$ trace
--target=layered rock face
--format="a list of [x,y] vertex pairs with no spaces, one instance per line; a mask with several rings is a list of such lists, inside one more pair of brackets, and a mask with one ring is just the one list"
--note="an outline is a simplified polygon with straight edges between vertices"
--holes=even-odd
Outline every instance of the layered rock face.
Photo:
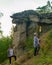
[[[51,17],[49,17],[49,16],[52,16],[51,14],[42,14],[42,15],[40,15],[34,11],[30,10],[29,11],[25,11],[21,13],[17,13],[12,16],[13,20],[12,20],[12,23],[15,23],[16,25],[14,29],[14,35],[13,35],[13,45],[15,46],[15,50],[17,50],[17,53],[18,55],[23,54],[24,48],[25,46],[24,45],[25,45],[26,40],[29,37],[33,38],[33,34],[34,34],[34,32],[36,32],[39,33],[40,31],[41,33],[47,32],[48,30],[52,28],[52,22],[51,23],[52,19],[50,19]],[[48,15],[50,15],[48,16]],[[50,25],[51,24],[51,25]]]
[[25,45],[25,42],[28,37],[32,37],[33,39],[33,34],[35,30],[36,32],[36,29],[37,23],[33,23],[32,21],[24,22],[23,20],[23,22],[18,24],[17,22],[16,27],[16,31],[14,27],[13,41],[13,45],[15,46],[15,50],[19,53],[16,53],[19,55],[23,53]]

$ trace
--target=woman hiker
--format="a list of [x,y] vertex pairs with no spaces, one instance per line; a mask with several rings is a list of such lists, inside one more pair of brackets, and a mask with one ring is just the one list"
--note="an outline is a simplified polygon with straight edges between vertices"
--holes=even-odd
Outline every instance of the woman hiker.
[[9,46],[8,51],[8,56],[10,64],[11,64],[11,60],[13,56],[16,61],[16,56],[14,52],[14,50],[12,46]]

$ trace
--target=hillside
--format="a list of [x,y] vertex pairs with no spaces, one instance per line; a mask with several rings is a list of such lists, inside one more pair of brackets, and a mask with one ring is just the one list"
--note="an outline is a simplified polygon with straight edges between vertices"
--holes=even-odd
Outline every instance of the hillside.
[[52,30],[46,33],[39,39],[41,39],[41,43],[40,46],[41,44],[41,49],[38,56],[34,57],[33,57],[29,60],[23,64],[21,65],[52,65]]
[[[29,55],[28,55],[26,53],[24,57],[23,55],[21,58],[17,58],[16,62],[12,62],[12,65],[52,65],[52,29],[50,32],[49,30],[46,34],[45,32],[43,36],[41,36],[40,40],[41,38],[41,44],[40,42],[41,48],[39,54],[40,55],[34,56],[33,55],[32,56],[33,52],[32,50]],[[9,64],[8,60],[4,62],[3,65],[9,65]],[[30,58],[27,59],[26,57],[28,56],[30,57]],[[11,60],[14,61],[14,59]],[[29,56],[31,54],[31,57],[30,56]],[[25,60],[23,59],[26,58]],[[17,60],[19,59],[20,61]],[[21,61],[22,61],[22,62],[21,63]],[[2,65],[2,64],[1,63],[1,65]]]

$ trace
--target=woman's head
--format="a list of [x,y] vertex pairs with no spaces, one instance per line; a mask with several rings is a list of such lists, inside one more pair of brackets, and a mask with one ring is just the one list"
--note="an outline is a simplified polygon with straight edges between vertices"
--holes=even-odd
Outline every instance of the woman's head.
[[34,33],[34,36],[38,35],[36,34],[38,33]]

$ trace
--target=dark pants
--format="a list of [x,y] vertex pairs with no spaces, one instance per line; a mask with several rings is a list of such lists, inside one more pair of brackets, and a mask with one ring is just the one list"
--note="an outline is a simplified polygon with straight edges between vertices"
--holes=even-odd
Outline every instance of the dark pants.
[[37,47],[35,47],[34,50],[34,56],[38,55],[37,54]]
[[16,61],[16,56],[15,55],[10,57],[9,56],[9,61],[11,65],[11,59],[13,56]]
[[40,49],[40,45],[38,43],[37,51],[38,53]]
[[38,46],[34,48],[34,55],[35,57],[38,53],[40,49],[40,48],[39,44]]

